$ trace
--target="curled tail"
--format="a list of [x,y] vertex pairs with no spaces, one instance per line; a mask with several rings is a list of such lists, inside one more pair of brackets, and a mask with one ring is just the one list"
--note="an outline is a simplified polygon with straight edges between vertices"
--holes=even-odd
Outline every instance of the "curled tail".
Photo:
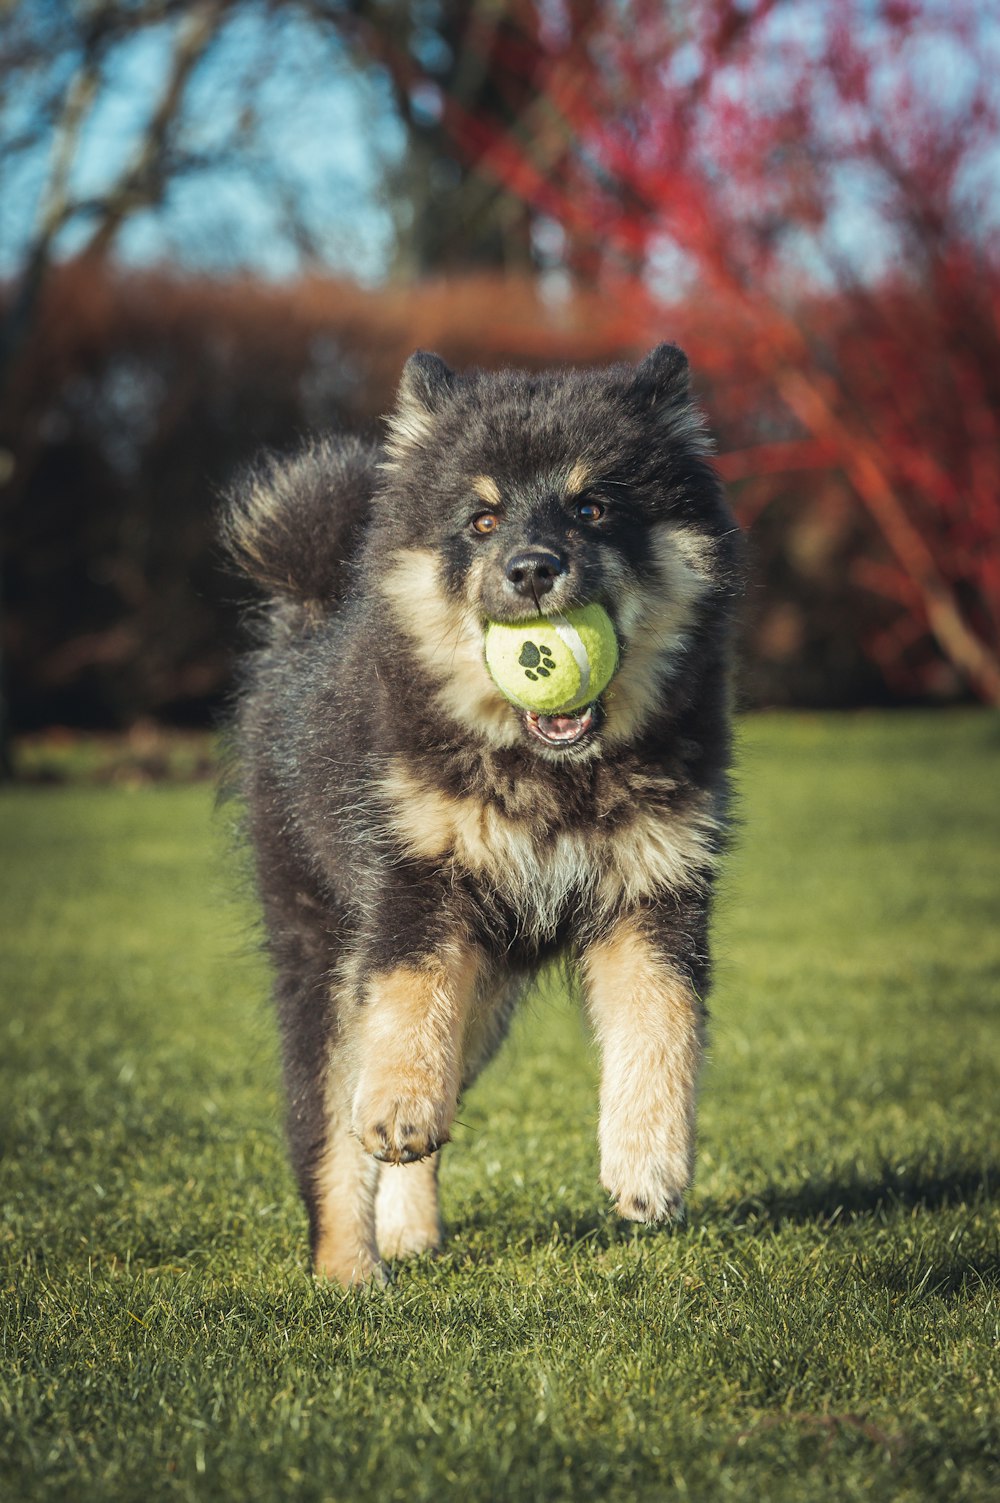
[[222,519],[222,538],[231,556],[242,572],[301,617],[303,624],[327,613],[344,597],[351,562],[367,526],[371,499],[377,484],[379,449],[358,439],[347,436],[316,441],[288,459],[269,456],[253,467],[234,488]]

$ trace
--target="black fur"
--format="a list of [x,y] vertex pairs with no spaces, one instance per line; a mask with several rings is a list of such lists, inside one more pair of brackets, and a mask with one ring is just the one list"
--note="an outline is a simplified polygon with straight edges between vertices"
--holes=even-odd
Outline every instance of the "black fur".
[[223,521],[223,538],[237,565],[265,591],[291,605],[293,615],[315,616],[334,607],[342,599],[349,581],[348,566],[363,536],[370,513],[370,502],[378,479],[374,449],[357,438],[344,436],[337,440],[319,440],[291,459],[264,458],[241,479]]
[[[578,954],[634,912],[657,948],[704,999],[709,985],[708,925],[713,853],[724,842],[728,802],[730,659],[733,609],[741,578],[740,540],[710,464],[682,352],[664,345],[639,366],[585,372],[454,374],[436,357],[418,353],[408,363],[384,447],[344,438],[316,444],[290,462],[267,461],[233,499],[225,532],[237,562],[273,596],[263,641],[251,661],[238,719],[241,777],[273,962],[284,1052],[291,1154],[317,1240],[316,1166],[329,1132],[324,1093],[330,1056],[364,998],[366,979],[427,956],[462,932],[495,967],[526,975],[551,952]],[[635,713],[616,737],[614,684],[581,743],[561,751],[543,744],[517,709],[496,702],[483,709],[463,679],[449,699],[447,643],[434,641],[448,619],[522,619],[536,609],[506,578],[510,558],[527,547],[554,551],[563,570],[544,606],[604,603],[622,638],[621,686],[645,653],[654,692],[634,695]],[[469,869],[454,855],[416,855],[401,837],[386,773],[395,767],[443,801],[473,800],[517,830],[542,866],[563,838],[597,846],[630,829],[638,808],[669,832],[699,812],[706,858],[680,874],[598,903],[584,879],[562,890],[554,875],[544,897]],[[661,551],[675,535],[699,581],[677,560],[677,601]],[[420,598],[422,575],[407,573],[407,560],[430,557],[438,570],[432,598]],[[502,1036],[509,1005],[503,1004],[480,1057],[466,1063],[468,1081]],[[629,613],[653,620],[664,620],[661,662],[652,627],[630,637]],[[474,518],[494,509],[500,520],[493,534],[475,531]],[[427,606],[427,637],[415,632]]]

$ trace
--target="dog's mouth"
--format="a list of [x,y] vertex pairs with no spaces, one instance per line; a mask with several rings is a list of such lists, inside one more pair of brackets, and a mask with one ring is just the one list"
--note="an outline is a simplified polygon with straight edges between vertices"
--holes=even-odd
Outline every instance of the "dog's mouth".
[[546,715],[526,710],[523,715],[524,722],[529,732],[549,747],[563,749],[577,745],[591,734],[597,723],[594,703],[574,713]]

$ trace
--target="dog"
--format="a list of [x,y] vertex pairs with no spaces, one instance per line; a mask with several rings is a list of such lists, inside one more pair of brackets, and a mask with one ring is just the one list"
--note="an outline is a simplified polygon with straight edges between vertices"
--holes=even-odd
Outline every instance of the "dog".
[[[740,537],[711,464],[704,417],[692,399],[686,356],[665,344],[636,366],[545,372],[458,372],[421,350],[408,359],[382,443],[326,438],[288,460],[266,459],[234,490],[223,527],[231,556],[270,598],[258,647],[248,660],[235,723],[241,784],[275,978],[291,1159],[307,1209],[314,1271],[346,1285],[385,1278],[385,1261],[439,1247],[438,1168],[460,1097],[500,1045],[519,996],[541,963],[561,953],[577,968],[602,1056],[599,1127],[600,1177],[620,1217],[653,1224],[678,1217],[693,1172],[696,1089],[710,976],[710,898],[729,823],[732,645],[742,571]],[[500,693],[484,665],[484,623],[521,621],[593,602],[607,609],[619,641],[620,669],[599,701],[569,715],[522,712]]]

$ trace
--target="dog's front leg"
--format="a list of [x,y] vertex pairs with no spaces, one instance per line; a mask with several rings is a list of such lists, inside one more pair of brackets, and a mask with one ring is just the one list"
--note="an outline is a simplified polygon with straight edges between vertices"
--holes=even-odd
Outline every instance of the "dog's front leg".
[[315,1263],[317,1271],[347,1284],[384,1276],[379,1257],[401,1256],[438,1245],[437,1174],[428,1160],[448,1138],[461,1084],[465,1032],[483,959],[453,903],[450,883],[441,872],[410,862],[388,873],[369,899],[364,923],[352,940],[336,994],[337,1033],[331,1044],[326,1100],[327,1129],[325,1150],[316,1176]]
[[690,908],[650,909],[620,919],[607,934],[587,947],[581,960],[589,1007],[603,1057],[599,1130],[601,1179],[622,1218],[657,1223],[678,1215],[693,1172],[695,1132],[695,1093],[703,1043],[704,1011],[701,998],[708,980],[703,938],[706,917],[695,900]]
[[479,971],[479,953],[466,941],[456,938],[425,954],[374,971],[362,992],[358,1022],[358,1073],[352,1108],[352,1129],[367,1153],[386,1164],[407,1164],[427,1157],[448,1141],[461,1083],[464,1034]]

